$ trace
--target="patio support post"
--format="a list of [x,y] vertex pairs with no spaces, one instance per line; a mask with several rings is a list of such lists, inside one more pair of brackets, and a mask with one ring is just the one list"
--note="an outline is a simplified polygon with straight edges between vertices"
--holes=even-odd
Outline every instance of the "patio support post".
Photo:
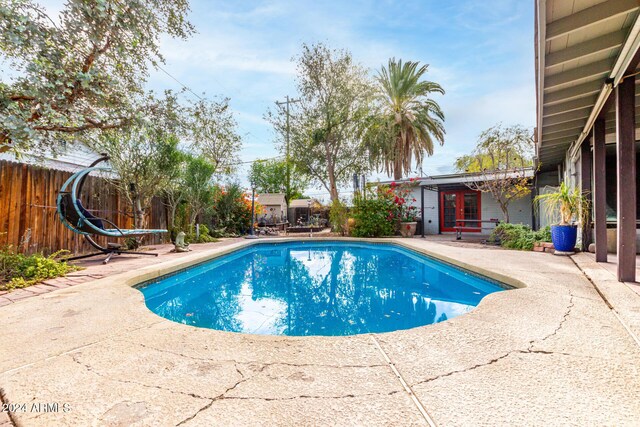
[[[592,158],[591,149],[588,138],[582,143],[581,150],[581,190],[589,200],[591,205],[591,193]],[[589,245],[592,241],[591,224],[591,211],[590,211],[587,218],[582,225],[582,250],[586,252],[588,249]]]
[[424,186],[421,185],[421,233],[421,237],[424,238],[425,236],[425,224],[424,203]]
[[616,88],[616,124],[617,182],[617,277],[620,282],[635,282],[636,262],[636,166],[635,143],[635,78],[633,75],[624,78]]
[[593,200],[594,216],[594,229],[596,249],[595,256],[597,262],[607,262],[607,242],[606,219],[606,160],[605,137],[605,118],[597,118],[594,123],[593,130],[593,164],[594,182]]

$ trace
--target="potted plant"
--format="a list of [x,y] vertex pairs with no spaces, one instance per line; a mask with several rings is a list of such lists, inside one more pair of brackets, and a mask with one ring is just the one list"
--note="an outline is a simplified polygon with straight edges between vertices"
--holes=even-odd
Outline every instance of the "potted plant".
[[400,232],[403,237],[410,237],[414,236],[416,231],[417,225],[417,208],[414,206],[410,206],[404,205],[401,207],[400,226]]
[[543,209],[551,216],[555,218],[559,212],[560,218],[560,223],[551,226],[552,241],[556,251],[565,252],[573,252],[576,244],[578,224],[586,220],[589,210],[589,204],[586,195],[576,188],[571,189],[563,181],[557,191],[536,196],[534,202],[539,204],[544,201]]
[[[397,209],[396,217],[399,222],[399,226],[400,232],[403,237],[411,237],[415,235],[417,226],[418,208],[408,203],[414,183],[415,179],[411,179],[408,183],[404,183],[400,185],[393,183],[391,185],[391,189],[393,196],[393,201]],[[415,198],[410,199],[415,202]]]

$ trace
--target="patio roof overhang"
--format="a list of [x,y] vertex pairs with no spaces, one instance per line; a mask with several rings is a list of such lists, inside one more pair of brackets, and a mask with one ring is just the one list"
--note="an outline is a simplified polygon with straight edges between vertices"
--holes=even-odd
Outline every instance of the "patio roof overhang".
[[[501,179],[505,177],[512,178],[526,177],[527,178],[533,178],[535,174],[534,167],[528,167],[520,171],[515,171],[511,172],[502,170],[495,173],[488,172],[486,173],[472,173],[466,172],[422,177],[413,179],[414,185],[425,186],[434,186],[446,184],[464,184],[478,181],[479,179],[486,180],[490,180]],[[371,185],[387,185],[394,182],[401,183],[406,183],[411,182],[410,178],[398,181],[394,180],[382,181],[375,183],[371,183]]]
[[[536,0],[536,33],[535,38],[537,107],[536,154],[541,170],[552,170],[568,156],[575,159],[583,141],[589,137],[596,118],[604,118],[606,122],[606,142],[615,142],[615,112],[609,112],[610,95],[624,75],[635,72],[638,61],[638,48],[640,44],[640,0]],[[640,107],[635,111],[636,123],[640,123]],[[640,95],[636,84],[636,100]],[[636,126],[636,138],[640,135]]]

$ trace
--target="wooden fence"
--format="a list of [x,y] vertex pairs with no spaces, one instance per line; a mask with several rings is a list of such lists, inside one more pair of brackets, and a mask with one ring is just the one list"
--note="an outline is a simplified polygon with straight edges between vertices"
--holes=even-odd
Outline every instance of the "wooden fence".
[[[10,245],[22,252],[29,253],[41,252],[47,254],[63,249],[67,249],[75,254],[91,252],[93,248],[80,236],[67,229],[59,219],[56,208],[56,199],[59,190],[67,179],[71,176],[70,172],[48,169],[32,165],[4,161],[0,161],[0,248]],[[122,228],[132,228],[133,223],[130,206],[125,198],[121,197],[107,180],[97,177],[90,176],[84,184],[83,197],[83,204],[94,215],[108,219]],[[154,199],[148,214],[148,227],[164,229],[167,224],[166,208],[160,199]],[[169,235],[145,236],[145,244],[157,244],[166,241]],[[100,244],[119,240],[100,237],[95,239]]]

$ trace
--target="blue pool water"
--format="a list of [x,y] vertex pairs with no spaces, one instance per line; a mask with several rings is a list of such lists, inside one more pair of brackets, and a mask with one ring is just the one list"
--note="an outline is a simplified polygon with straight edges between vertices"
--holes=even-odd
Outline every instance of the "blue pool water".
[[497,284],[470,273],[395,245],[326,241],[315,242],[264,243],[240,250],[139,287],[150,310],[163,317],[184,324],[227,331],[258,334],[301,336],[318,335],[333,336],[399,330],[440,322],[468,312],[476,306],[486,294],[506,289]]

